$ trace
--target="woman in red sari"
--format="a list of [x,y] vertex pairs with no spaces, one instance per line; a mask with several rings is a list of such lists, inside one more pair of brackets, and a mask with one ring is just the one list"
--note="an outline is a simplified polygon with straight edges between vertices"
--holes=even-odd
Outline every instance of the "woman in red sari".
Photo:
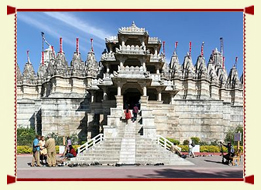
[[132,118],[131,112],[130,111],[128,107],[127,108],[125,111],[125,118],[128,123],[128,120]]

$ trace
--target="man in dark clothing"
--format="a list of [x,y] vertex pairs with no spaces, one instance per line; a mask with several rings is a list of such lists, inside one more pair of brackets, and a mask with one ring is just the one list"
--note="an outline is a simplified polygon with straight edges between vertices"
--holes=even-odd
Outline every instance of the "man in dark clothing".
[[228,161],[225,163],[229,164],[230,159],[231,161],[231,157],[233,157],[235,155],[233,146],[232,146],[230,142],[229,141],[227,145],[226,145],[222,143],[221,144],[221,145],[226,147],[228,152],[225,156],[224,154],[223,157],[222,161],[224,164],[224,158]]
[[36,161],[36,166],[39,167],[41,166],[40,161],[40,143],[39,145],[40,136],[38,135],[37,134],[33,142],[33,158],[31,164],[32,167],[34,167]]
[[136,121],[137,117],[137,115],[139,111],[137,104],[135,104],[135,106],[133,108],[133,114],[134,116],[132,120],[133,122]]

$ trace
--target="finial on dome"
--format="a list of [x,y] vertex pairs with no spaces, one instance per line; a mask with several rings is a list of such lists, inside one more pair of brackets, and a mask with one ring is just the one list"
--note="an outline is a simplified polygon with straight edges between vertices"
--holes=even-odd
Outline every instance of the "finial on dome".
[[135,27],[136,27],[135,23],[136,22],[132,21],[132,26]]

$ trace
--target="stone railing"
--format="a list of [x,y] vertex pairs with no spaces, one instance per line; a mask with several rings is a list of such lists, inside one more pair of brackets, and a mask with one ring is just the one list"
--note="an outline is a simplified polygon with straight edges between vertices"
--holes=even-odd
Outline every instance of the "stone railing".
[[164,137],[160,135],[156,135],[156,143],[162,147],[167,150],[170,150],[172,145],[172,144],[169,140]]
[[116,61],[115,54],[114,56],[114,52],[108,52],[110,53],[106,53],[102,54],[101,61]]
[[119,32],[122,33],[145,33],[146,32],[145,28],[139,28],[135,26],[130,26],[132,27],[123,27],[119,29]]
[[133,45],[129,46],[131,45],[124,46],[126,45],[122,46],[120,44],[119,48],[120,46],[120,49],[116,48],[116,52],[118,53],[133,54],[138,54],[145,55],[146,53],[150,53],[149,52],[145,50],[143,46],[137,46],[139,45],[135,46]]
[[156,43],[157,44],[161,42],[158,38],[159,37],[149,37],[148,42],[150,44],[155,44]]
[[118,73],[121,74],[135,73],[136,74],[142,73],[142,75],[145,71],[146,72],[142,66],[138,67],[137,65],[136,67],[132,66],[128,67],[130,66],[122,66],[120,67],[119,65],[118,69]]
[[150,62],[163,62],[164,58],[163,59],[163,55],[159,54],[151,54],[150,58]]
[[161,76],[158,74],[150,74],[150,79],[151,77],[152,81],[161,81]]
[[100,134],[96,136],[84,144],[79,147],[78,150],[78,155],[81,155],[81,153],[86,152],[89,148],[93,147],[97,144],[104,140],[104,138],[103,134]]

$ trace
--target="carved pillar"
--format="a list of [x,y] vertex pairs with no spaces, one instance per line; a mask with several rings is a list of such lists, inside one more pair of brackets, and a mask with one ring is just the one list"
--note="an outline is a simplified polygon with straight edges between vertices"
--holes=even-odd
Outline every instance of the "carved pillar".
[[127,40],[123,37],[121,38],[122,42],[122,47],[125,46],[125,40]]
[[158,93],[158,101],[162,101],[162,94],[161,93],[162,89],[160,88],[156,88],[156,89]]
[[156,67],[156,74],[158,74],[159,76],[160,72],[159,69],[159,65],[158,64],[154,67]]
[[93,103],[95,99],[94,94],[95,96],[95,92],[93,91],[91,91],[91,103]]
[[147,91],[146,82],[142,82],[144,83],[139,83],[141,87],[143,90],[143,96],[147,96]]
[[106,73],[108,74],[110,71],[109,64],[107,63],[105,64],[106,68]]
[[144,57],[143,58],[139,58],[139,60],[145,72],[147,71],[146,68],[146,61],[145,63],[146,59]]
[[125,82],[119,81],[117,81],[117,96],[121,96],[121,91],[122,87]]
[[119,59],[120,63],[120,67],[123,67],[124,66],[124,62],[125,62],[127,58],[122,56],[120,56]]
[[154,46],[154,51],[155,51],[154,55],[158,55],[157,48],[157,46]]
[[107,87],[103,86],[104,87],[101,87],[103,91],[103,100],[107,100],[108,99],[107,92]]

